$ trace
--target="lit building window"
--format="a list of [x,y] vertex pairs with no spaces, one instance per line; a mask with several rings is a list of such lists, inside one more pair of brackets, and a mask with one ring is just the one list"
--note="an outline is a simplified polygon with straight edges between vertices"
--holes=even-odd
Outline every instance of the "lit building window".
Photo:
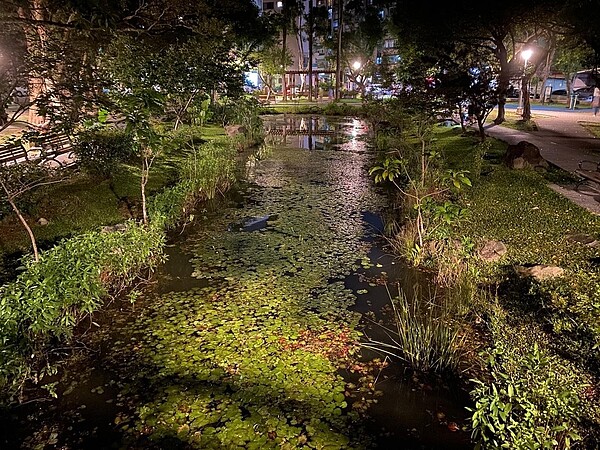
[[283,6],[283,1],[278,1],[277,3],[277,7],[280,8],[284,7]]

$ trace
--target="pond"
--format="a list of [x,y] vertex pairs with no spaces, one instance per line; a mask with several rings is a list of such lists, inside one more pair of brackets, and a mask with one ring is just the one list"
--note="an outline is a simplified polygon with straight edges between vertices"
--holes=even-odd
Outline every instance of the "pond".
[[1,426],[1,448],[215,448],[332,448],[470,449],[465,425],[467,397],[453,384],[415,374],[397,362],[366,351],[356,344],[366,335],[381,333],[366,314],[378,315],[390,302],[384,282],[407,284],[415,276],[382,251],[380,214],[387,202],[367,175],[373,156],[368,146],[369,128],[366,122],[353,118],[275,116],[264,119],[268,143],[240,160],[240,181],[230,195],[194,211],[194,222],[172,236],[167,251],[169,259],[135,303],[119,300],[84,326],[94,329],[81,344],[80,358],[65,367],[56,386],[57,401],[29,403],[9,413]]

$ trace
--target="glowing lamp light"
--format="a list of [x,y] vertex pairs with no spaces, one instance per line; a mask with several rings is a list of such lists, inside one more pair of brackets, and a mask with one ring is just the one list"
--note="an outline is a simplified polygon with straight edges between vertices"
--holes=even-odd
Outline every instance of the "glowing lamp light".
[[533,53],[533,51],[534,50],[528,49],[521,51],[521,55],[525,62],[526,65],[527,63],[527,62],[531,57]]
[[361,64],[360,61],[355,61],[352,66],[354,70],[359,70],[361,68]]

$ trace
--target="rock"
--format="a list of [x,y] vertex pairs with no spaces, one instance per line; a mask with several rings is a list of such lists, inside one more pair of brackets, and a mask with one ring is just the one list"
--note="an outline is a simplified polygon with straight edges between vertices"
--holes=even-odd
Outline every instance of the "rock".
[[447,426],[448,430],[452,432],[455,432],[459,430],[460,429],[457,423],[453,422],[449,422]]
[[531,277],[539,281],[546,280],[562,276],[564,273],[564,269],[557,266],[539,265],[529,267],[517,266],[515,269],[518,274],[523,277]]
[[503,255],[507,253],[507,249],[504,243],[500,241],[490,240],[485,242],[479,251],[480,258],[484,261],[489,262],[494,262],[500,259]]
[[247,131],[245,127],[241,125],[227,125],[229,126],[225,126],[225,130],[228,137],[234,137],[241,134],[245,134]]
[[45,226],[49,224],[49,221],[46,219],[42,217],[37,220],[37,223],[42,226]]
[[566,237],[569,242],[580,243],[589,247],[596,247],[600,245],[600,244],[595,238],[590,235],[583,233],[574,233],[566,236]]
[[117,225],[108,226],[104,226],[101,228],[101,232],[104,233],[122,232],[126,230],[127,228],[126,224],[115,224]]
[[522,141],[517,144],[508,146],[504,159],[505,164],[510,168],[519,170],[528,168],[539,169],[547,169],[549,166],[547,161],[541,156],[539,148],[533,144],[526,141]]

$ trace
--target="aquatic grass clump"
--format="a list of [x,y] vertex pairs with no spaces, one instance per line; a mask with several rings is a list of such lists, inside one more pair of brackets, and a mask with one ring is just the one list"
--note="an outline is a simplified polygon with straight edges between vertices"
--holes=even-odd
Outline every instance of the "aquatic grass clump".
[[452,320],[450,307],[444,299],[440,305],[435,296],[429,299],[425,298],[419,289],[415,287],[414,297],[410,300],[403,291],[399,291],[399,295],[394,298],[390,297],[393,313],[393,328],[384,327],[390,342],[385,342],[371,340],[361,345],[401,359],[418,371],[440,373],[457,371],[461,361],[462,351],[462,340],[457,328]]

